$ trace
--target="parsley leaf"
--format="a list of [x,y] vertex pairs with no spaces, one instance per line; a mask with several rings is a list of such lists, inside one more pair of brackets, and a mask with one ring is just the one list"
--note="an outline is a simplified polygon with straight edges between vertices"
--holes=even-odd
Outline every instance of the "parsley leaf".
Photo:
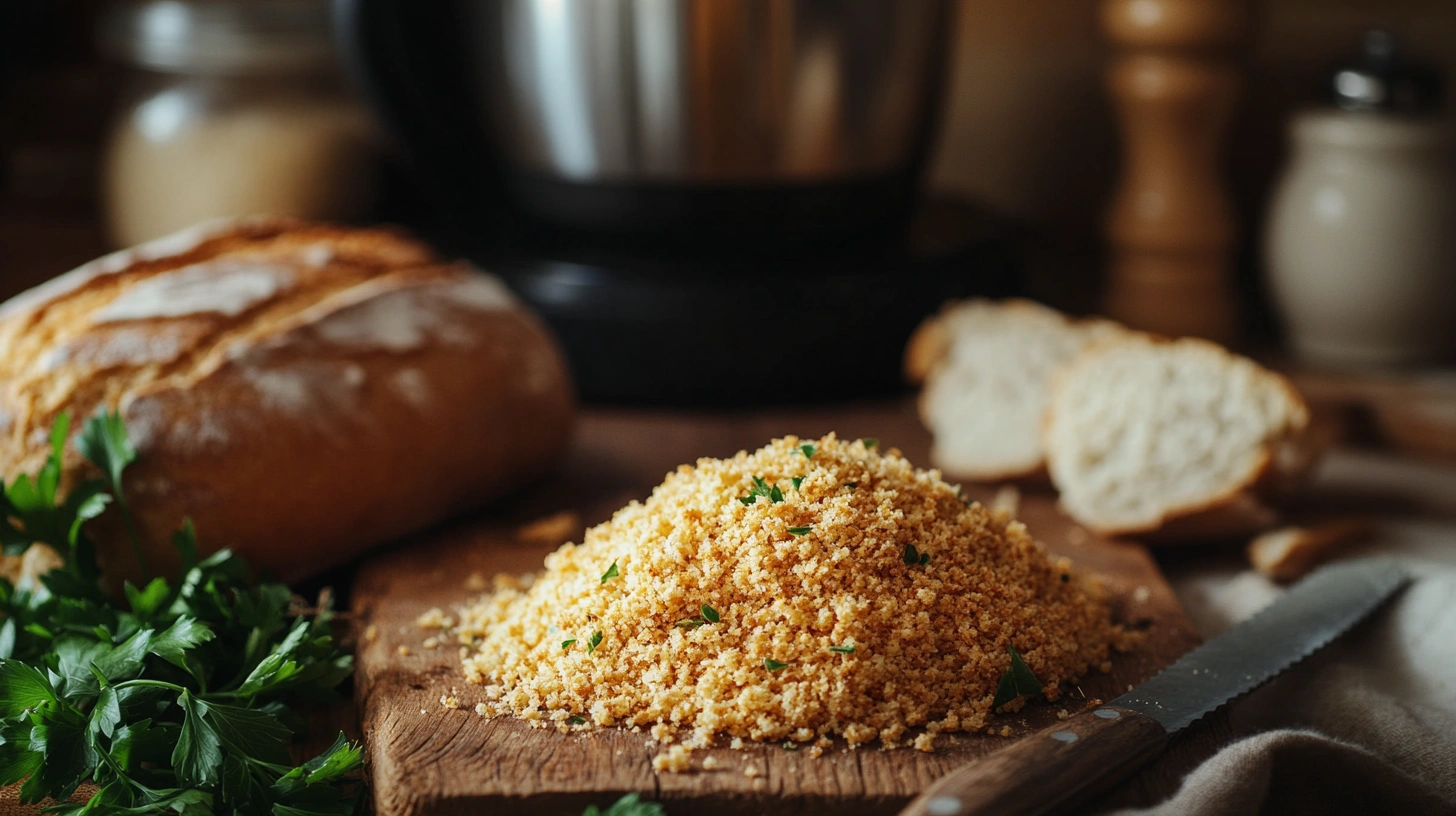
[[565,650],[569,648],[578,641],[575,637],[561,642],[561,649]]
[[876,438],[863,438],[859,440],[867,450],[876,447],[880,441]]
[[588,652],[589,654],[593,653],[603,640],[603,632],[599,630],[592,633],[588,641]]
[[27,710],[36,708],[45,702],[56,703],[56,697],[49,680],[38,670],[17,660],[0,660],[0,718],[8,719],[22,716]]
[[207,625],[191,617],[184,616],[176,619],[167,629],[151,638],[147,648],[149,652],[185,670],[190,670],[185,659],[187,652],[202,643],[212,640],[215,635]]
[[752,480],[754,484],[747,495],[738,499],[743,505],[753,505],[756,501],[757,497],[761,496],[770,499],[771,503],[780,503],[784,501],[783,491],[776,485],[770,485],[762,477],[754,476]]
[[789,533],[795,536],[802,536],[807,535],[813,530],[813,526],[798,526],[796,527],[791,527],[787,528]]
[[709,623],[718,623],[721,619],[719,613],[712,607],[704,603],[700,608],[701,613],[698,617],[686,618],[678,621],[673,625],[677,628],[688,629],[696,629]]
[[123,522],[139,563],[144,573],[150,574],[151,570],[122,489],[123,470],[137,458],[137,452],[127,436],[119,411],[109,411],[103,405],[86,421],[81,435],[77,440],[77,447],[84,457],[99,467],[107,484],[123,512]]
[[765,658],[763,666],[769,671],[778,671],[787,668],[789,664],[780,662],[769,658]]
[[620,576],[617,562],[614,560],[610,566],[601,577],[600,582],[601,584],[605,584],[609,579]]
[[905,564],[913,566],[920,563],[920,555],[913,544],[906,544],[903,555],[903,560]]
[[213,728],[220,742],[234,754],[277,765],[286,765],[289,761],[287,746],[292,736],[290,729],[275,716],[265,710],[245,708],[217,703],[211,703],[205,713],[205,719]]
[[[109,411],[102,407],[86,422],[82,434],[77,441],[77,447],[83,456],[100,468],[112,490],[120,490],[123,470],[137,458],[137,453],[126,433],[119,411]],[[60,429],[63,437],[69,424],[69,415],[63,414],[53,428],[52,439],[55,445],[55,430]]]
[[1013,646],[1007,645],[1011,658],[1010,666],[999,682],[992,707],[994,711],[1024,695],[1033,695],[1041,693],[1042,685]]
[[631,793],[624,796],[605,810],[600,809],[595,805],[588,806],[581,816],[664,816],[665,812],[662,806],[655,802],[642,802],[638,793]]
[[184,689],[176,701],[184,716],[178,740],[172,754],[172,763],[179,781],[196,786],[203,786],[217,781],[222,761],[221,741],[216,731],[204,718],[210,709],[206,703],[194,697]]
[[799,490],[803,481],[805,477],[792,477],[791,480],[792,485],[795,490]]
[[811,444],[805,444],[800,446],[799,450],[801,451],[806,458],[812,458],[816,452],[816,447]]
[[855,645],[851,643],[850,644],[842,645],[830,646],[829,650],[833,652],[844,654],[852,654],[855,650]]
[[576,725],[581,725],[587,722],[586,718],[580,715],[574,715],[569,718],[569,723]]

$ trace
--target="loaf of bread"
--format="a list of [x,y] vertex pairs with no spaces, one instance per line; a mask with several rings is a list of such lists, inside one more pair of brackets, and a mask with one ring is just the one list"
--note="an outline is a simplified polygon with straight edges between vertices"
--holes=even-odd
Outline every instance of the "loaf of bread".
[[1168,340],[1128,331],[1089,347],[1055,377],[1046,413],[1044,441],[1049,472],[1065,509],[1082,524],[1106,534],[1138,534],[1181,540],[1246,534],[1266,527],[1277,519],[1269,501],[1295,488],[1311,467],[1318,449],[1311,445],[1309,412],[1301,396],[1283,377],[1209,342],[1193,339]]
[[[540,322],[519,305],[500,281],[461,264],[444,264],[426,247],[390,229],[349,229],[274,218],[208,225],[93,262],[0,305],[0,472],[9,478],[38,469],[47,455],[46,433],[60,411],[71,411],[74,429],[100,406],[119,409],[139,456],[123,483],[155,572],[166,573],[177,563],[168,538],[186,516],[192,518],[204,549],[234,548],[258,568],[285,580],[297,579],[523,485],[548,470],[564,450],[574,409],[564,358]],[[113,576],[140,577],[115,515],[110,511],[91,525],[105,572]],[[93,474],[71,444],[65,455],[63,485]]]
[[934,435],[931,457],[937,467],[954,476],[983,482],[1044,476],[1042,421],[1051,375],[1093,341],[1121,330],[1115,323],[1103,320],[1074,320],[1034,302],[1022,300],[998,302],[976,299],[951,303],[917,329],[907,349],[905,371],[911,382],[925,382],[919,405],[922,420]]

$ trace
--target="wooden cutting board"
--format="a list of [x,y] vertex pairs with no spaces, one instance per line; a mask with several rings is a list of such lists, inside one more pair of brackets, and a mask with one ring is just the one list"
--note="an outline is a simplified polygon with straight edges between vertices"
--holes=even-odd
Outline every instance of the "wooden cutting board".
[[[694,771],[678,774],[653,772],[652,759],[659,751],[646,734],[611,728],[567,736],[510,718],[485,719],[472,712],[481,690],[463,681],[456,647],[423,648],[430,633],[415,626],[416,617],[433,606],[448,610],[478,594],[480,577],[538,570],[544,555],[633,498],[641,499],[676,465],[704,456],[726,456],[788,433],[813,438],[832,430],[846,438],[878,437],[882,445],[898,447],[916,464],[928,464],[928,438],[905,403],[846,410],[790,411],[736,415],[594,412],[583,418],[572,453],[558,479],[497,508],[492,518],[466,522],[395,548],[363,565],[352,593],[360,636],[356,684],[377,815],[384,816],[463,814],[579,814],[587,804],[606,805],[629,791],[663,801],[669,814],[823,813],[890,815],[940,775],[1055,721],[1058,713],[1114,697],[1153,674],[1198,642],[1193,628],[1147,551],[1137,545],[1094,537],[1059,514],[1051,496],[1025,496],[1019,515],[1047,546],[1104,575],[1115,596],[1118,619],[1147,632],[1139,649],[1115,657],[1110,675],[1094,672],[1057,704],[1036,703],[997,720],[1011,735],[941,735],[935,753],[837,746],[818,758],[772,745],[693,752]],[[442,706],[443,695],[459,697],[459,709]],[[700,769],[707,755],[718,763],[712,771]]]

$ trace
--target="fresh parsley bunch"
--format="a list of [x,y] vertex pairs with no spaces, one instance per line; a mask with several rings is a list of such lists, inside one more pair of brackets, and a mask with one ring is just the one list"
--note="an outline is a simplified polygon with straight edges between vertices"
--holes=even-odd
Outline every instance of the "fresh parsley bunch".
[[[17,554],[39,541],[61,553],[65,565],[41,576],[37,587],[18,588],[0,578],[0,786],[22,781],[21,801],[57,800],[50,812],[70,814],[144,814],[317,816],[354,813],[357,784],[350,774],[361,764],[361,751],[341,735],[328,751],[296,768],[287,750],[299,723],[286,706],[295,701],[327,698],[352,671],[352,658],[332,640],[327,600],[310,616],[295,609],[289,588],[277,583],[251,584],[246,564],[225,549],[201,560],[190,521],[173,536],[183,564],[179,581],[156,577],[142,587],[125,584],[125,609],[112,602],[100,586],[94,546],[81,527],[115,501],[143,566],[142,549],[121,490],[122,471],[136,457],[118,414],[102,411],[87,421],[76,446],[104,475],[76,487],[58,502],[62,452],[70,430],[69,416],[63,413],[52,427],[50,457],[36,476],[18,475],[0,494],[0,540],[6,554]],[[100,788],[86,804],[64,803],[87,780]]]

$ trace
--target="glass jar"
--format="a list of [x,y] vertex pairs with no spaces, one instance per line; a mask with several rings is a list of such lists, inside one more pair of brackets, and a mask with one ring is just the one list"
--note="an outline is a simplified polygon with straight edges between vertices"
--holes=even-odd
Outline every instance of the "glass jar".
[[366,215],[374,199],[377,143],[368,115],[348,91],[330,38],[328,0],[160,0],[119,4],[102,20],[101,39],[104,50],[135,69],[105,150],[102,192],[109,238],[117,246],[133,245],[212,218],[267,214],[347,221]]

